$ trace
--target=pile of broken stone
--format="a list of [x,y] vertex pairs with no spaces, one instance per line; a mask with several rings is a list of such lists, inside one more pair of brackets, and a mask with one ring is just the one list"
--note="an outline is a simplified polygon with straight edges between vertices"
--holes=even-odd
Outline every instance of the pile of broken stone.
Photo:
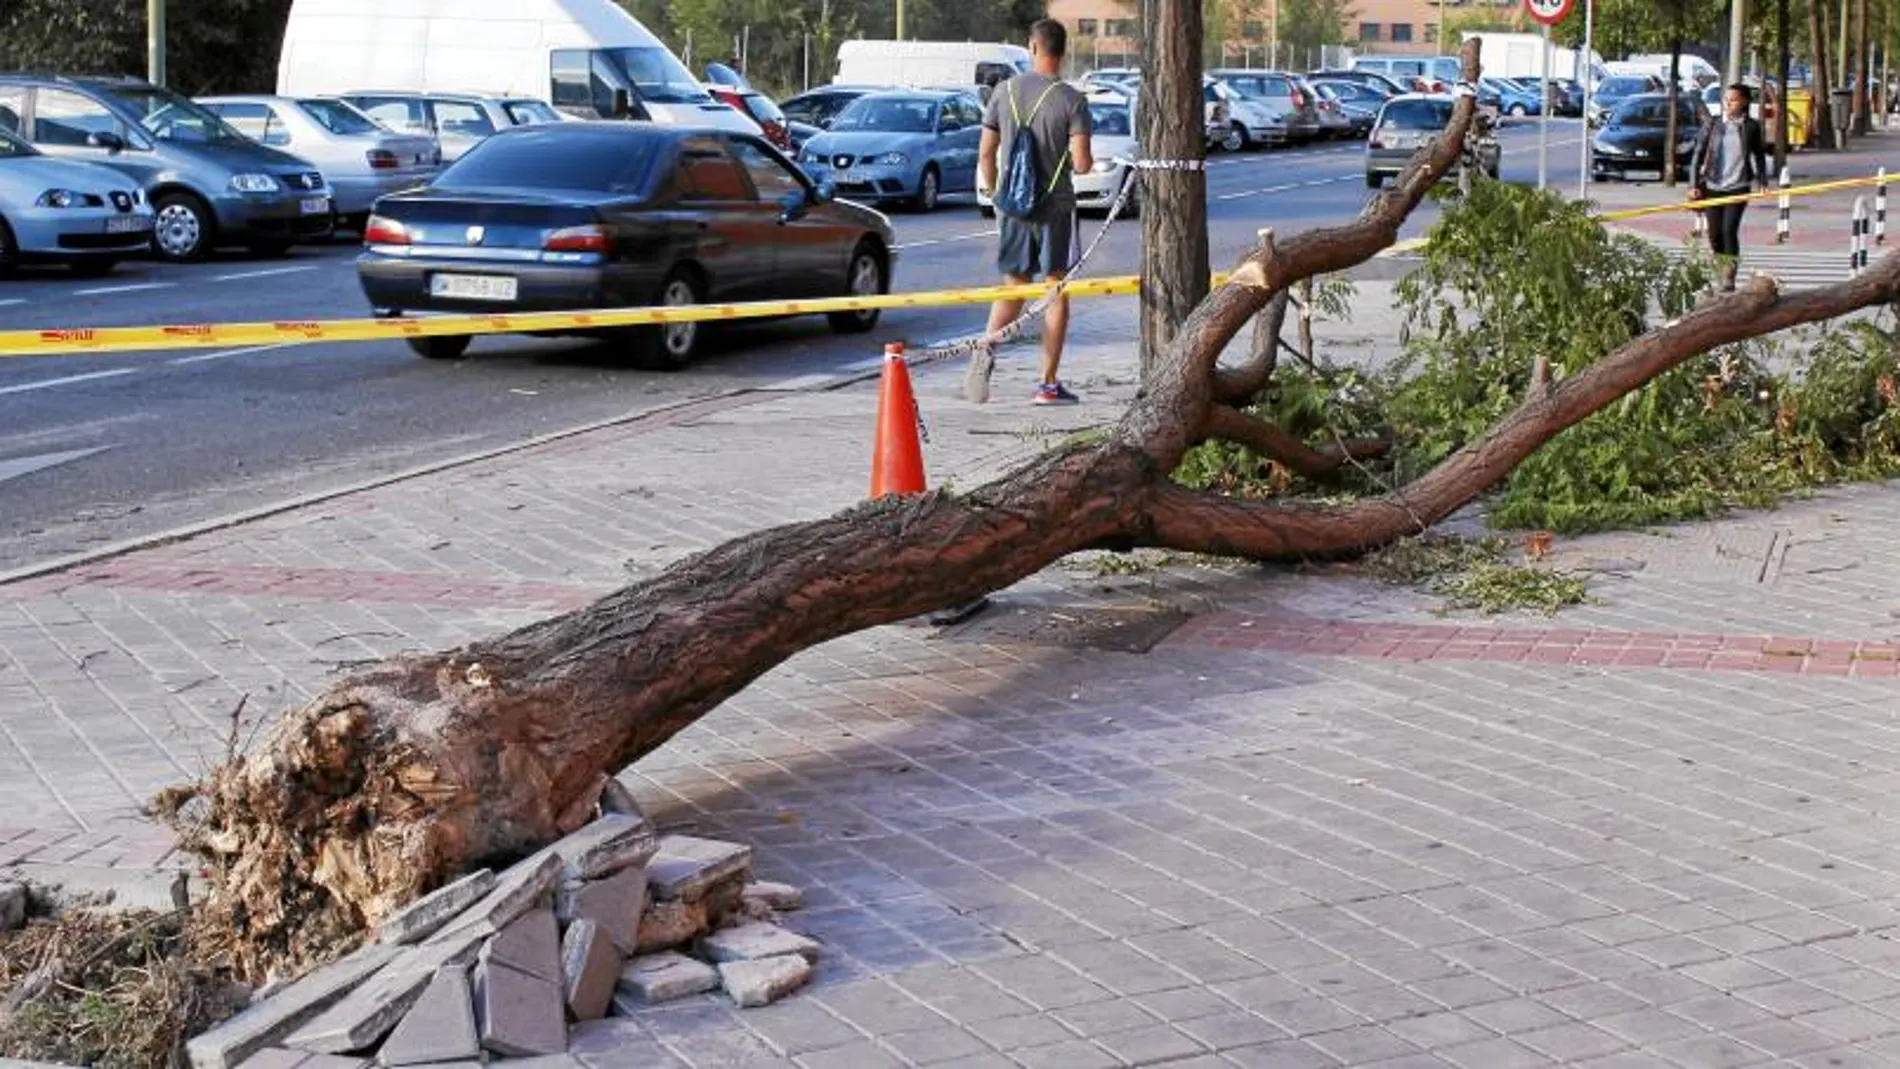
[[569,1021],[578,1028],[603,1017],[720,988],[739,1006],[764,1006],[808,982],[819,944],[770,922],[779,911],[799,908],[801,894],[790,886],[752,882],[750,847],[679,835],[659,837],[643,817],[626,813],[610,813],[498,874],[484,869],[439,889],[380,922],[372,941],[340,959],[254,1001],[242,1014],[186,1043],[194,1069],[347,1069],[368,1063],[396,1066],[562,1054],[568,1049]]

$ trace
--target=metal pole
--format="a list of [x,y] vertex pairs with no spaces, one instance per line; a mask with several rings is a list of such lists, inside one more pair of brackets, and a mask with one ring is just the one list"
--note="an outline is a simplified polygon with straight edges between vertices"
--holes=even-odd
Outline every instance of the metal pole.
[[1858,276],[1863,266],[1864,252],[1864,234],[1866,207],[1864,196],[1857,196],[1854,202],[1850,243],[1850,276]]
[[905,40],[905,11],[904,0],[896,0],[895,8],[896,40]]
[[1742,61],[1747,21],[1747,0],[1732,0],[1730,7],[1730,20],[1727,62],[1725,68],[1725,84],[1735,84],[1741,81],[1742,73]]
[[[1544,106],[1540,111],[1538,154],[1538,187],[1540,191],[1548,188],[1548,165],[1550,122],[1550,108]],[[1542,68],[1545,78],[1548,79],[1552,64],[1551,53],[1552,49],[1550,25],[1542,24]]]
[[1580,143],[1579,199],[1587,199],[1591,165],[1591,134],[1589,120],[1593,87],[1593,54],[1594,0],[1585,0],[1585,33],[1583,47],[1579,60],[1578,82],[1582,86],[1584,103]]
[[809,33],[803,34],[802,48],[803,64],[802,89],[808,91],[811,86],[810,72],[811,68],[811,59],[810,46],[811,38]]
[[1884,245],[1886,233],[1887,188],[1887,172],[1885,166],[1878,169],[1875,198],[1874,221],[1874,245]]
[[166,84],[166,0],[148,0],[147,6],[148,18],[148,80],[152,85],[162,86]]
[[1791,187],[1791,176],[1789,168],[1784,165],[1779,173],[1779,190],[1776,227],[1776,244],[1787,244],[1791,235],[1791,212],[1792,198],[1789,191]]

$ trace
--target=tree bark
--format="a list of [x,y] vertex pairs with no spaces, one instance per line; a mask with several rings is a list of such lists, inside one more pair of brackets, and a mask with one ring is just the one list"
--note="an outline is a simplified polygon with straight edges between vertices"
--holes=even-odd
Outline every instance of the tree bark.
[[1664,187],[1673,189],[1677,184],[1678,154],[1677,150],[1678,134],[1678,109],[1674,104],[1680,92],[1680,81],[1679,68],[1682,49],[1682,34],[1679,21],[1676,29],[1672,30],[1667,95],[1670,106],[1666,109],[1666,126],[1664,152]]
[[1809,142],[1810,146],[1831,147],[1833,143],[1829,70],[1827,55],[1829,44],[1827,33],[1827,5],[1825,0],[1811,0],[1808,6],[1809,16],[1809,37],[1813,60],[1813,75],[1812,86],[1814,102],[1809,130]]
[[1142,215],[1141,370],[1144,383],[1151,380],[1159,369],[1181,324],[1207,294],[1210,274],[1209,246],[1206,225],[1206,175],[1197,165],[1206,158],[1206,133],[1201,43],[1203,39],[1202,6],[1199,0],[1143,0],[1141,5],[1143,82],[1137,110],[1142,155],[1152,160],[1195,165],[1192,169],[1170,166],[1142,171]]
[[[1183,322],[1143,393],[1102,441],[1064,447],[965,495],[941,491],[865,503],[833,517],[762,531],[695,556],[586,608],[449,652],[391,658],[343,680],[275,725],[255,750],[222,763],[205,782],[160,800],[191,847],[213,863],[204,921],[232,932],[232,963],[245,977],[302,967],[413,897],[478,864],[508,862],[567,831],[602,779],[650,751],[796,652],[841,635],[959,604],[1019,580],[1077,550],[1155,545],[1268,559],[1333,555],[1364,549],[1426,527],[1482,492],[1553,435],[1707,348],[1900,297],[1900,256],[1889,256],[1853,282],[1788,298],[1763,279],[1633,343],[1595,366],[1535,395],[1493,431],[1390,497],[1340,507],[1236,501],[1183,489],[1170,479],[1186,451],[1212,433],[1245,434],[1230,403],[1272,357],[1274,342],[1258,343],[1240,368],[1218,368],[1226,344],[1251,321],[1277,334],[1290,285],[1363,262],[1397,240],[1400,224],[1455,162],[1476,101],[1458,102],[1451,128],[1354,221],[1278,241],[1272,236]],[[1477,45],[1465,46],[1465,78],[1476,79]]]
[[1854,51],[1855,74],[1853,130],[1858,135],[1865,135],[1871,132],[1871,43],[1869,35],[1869,11],[1868,0],[1855,0]]
[[1791,37],[1790,0],[1776,0],[1777,38],[1777,90],[1775,132],[1775,170],[1777,178],[1786,167],[1789,144],[1788,96],[1792,46]]

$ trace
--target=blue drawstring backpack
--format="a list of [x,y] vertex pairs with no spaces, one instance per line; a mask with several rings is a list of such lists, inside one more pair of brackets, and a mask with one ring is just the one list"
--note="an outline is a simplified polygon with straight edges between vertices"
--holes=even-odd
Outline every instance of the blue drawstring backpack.
[[[1040,173],[1035,141],[1019,108],[1019,102],[1012,86],[1008,95],[1015,126],[1006,169],[994,200],[995,210],[1010,217],[1027,220],[1034,216],[1046,196],[1052,192],[1068,159],[1066,149],[1055,173],[1045,185]],[[1030,112],[1029,118],[1034,118],[1051,93],[1060,83],[1052,82],[1043,92]]]

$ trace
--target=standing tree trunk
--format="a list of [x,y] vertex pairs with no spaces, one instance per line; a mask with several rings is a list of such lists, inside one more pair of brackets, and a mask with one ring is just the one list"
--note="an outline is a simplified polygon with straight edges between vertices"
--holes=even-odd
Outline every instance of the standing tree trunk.
[[1813,104],[1809,129],[1809,145],[1826,148],[1832,144],[1832,118],[1829,92],[1831,84],[1829,75],[1827,3],[1823,0],[1813,0],[1809,4],[1809,36],[1813,59],[1813,73],[1812,86]]
[[1666,113],[1666,137],[1664,149],[1664,186],[1672,188],[1677,185],[1678,159],[1677,145],[1678,139],[1678,114],[1677,99],[1680,94],[1680,82],[1679,67],[1682,48],[1682,34],[1679,26],[1672,34],[1667,93],[1668,107]]
[[1791,62],[1791,37],[1790,0],[1777,0],[1777,90],[1775,132],[1775,172],[1778,177],[1787,164],[1789,129],[1788,107],[1789,77]]
[[1201,43],[1203,39],[1202,6],[1199,0],[1143,0],[1141,7],[1143,80],[1137,111],[1141,155],[1170,165],[1142,171],[1141,368],[1143,382],[1152,381],[1179,328],[1208,293],[1210,258],[1206,221],[1206,175],[1198,166],[1191,170],[1177,164],[1205,161],[1206,150]]
[[1871,132],[1871,103],[1873,99],[1870,82],[1871,70],[1871,42],[1869,34],[1869,0],[1855,0],[1854,24],[1854,112],[1853,129],[1856,134],[1865,135]]

